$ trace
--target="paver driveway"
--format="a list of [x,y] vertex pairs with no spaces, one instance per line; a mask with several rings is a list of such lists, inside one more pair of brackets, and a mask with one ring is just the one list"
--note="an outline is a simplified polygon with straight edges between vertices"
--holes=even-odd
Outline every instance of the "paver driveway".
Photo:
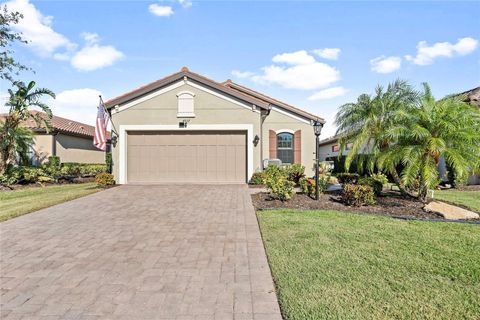
[[175,186],[122,186],[88,196],[1,223],[1,305],[2,319],[247,319],[281,319],[273,284],[254,211],[246,185],[200,186],[179,185]]

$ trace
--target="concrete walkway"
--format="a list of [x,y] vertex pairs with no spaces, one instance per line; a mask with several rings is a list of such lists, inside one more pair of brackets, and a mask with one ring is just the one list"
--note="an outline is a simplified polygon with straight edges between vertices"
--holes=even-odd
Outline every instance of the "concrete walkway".
[[1,319],[255,319],[281,319],[273,284],[254,211],[246,185],[171,186],[121,186],[0,223]]

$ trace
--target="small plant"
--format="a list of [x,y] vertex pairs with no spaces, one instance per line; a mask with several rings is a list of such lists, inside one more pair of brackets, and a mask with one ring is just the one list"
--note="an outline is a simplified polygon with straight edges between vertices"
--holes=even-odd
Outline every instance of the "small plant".
[[371,205],[375,204],[374,192],[373,188],[367,185],[344,184],[343,188],[342,201],[345,204],[351,206],[360,206]]
[[294,193],[294,189],[295,183],[289,180],[288,181],[288,176],[287,171],[283,168],[279,166],[275,165],[271,165],[266,168],[265,173],[265,183],[267,187],[270,191],[272,197],[277,198],[282,201],[285,201],[291,199]]
[[338,181],[343,184],[355,184],[358,182],[359,178],[359,174],[353,173],[341,173],[337,175]]
[[252,185],[263,185],[266,176],[264,172],[263,171],[261,172],[255,172],[252,176],[249,182]]
[[388,184],[389,181],[387,176],[385,174],[381,173],[373,173],[372,175],[371,173],[371,178],[376,179],[374,180],[381,182],[383,186],[384,185]]
[[287,165],[283,167],[286,172],[288,180],[289,180],[295,183],[295,185],[299,185],[299,182],[301,178],[305,177],[305,168],[303,165],[299,164],[290,164],[292,165]]
[[103,172],[105,173],[100,173],[95,176],[95,181],[98,187],[106,188],[107,187],[116,183],[112,174],[107,173]]
[[[303,193],[307,195],[312,197],[315,196],[316,188],[316,183],[315,179],[309,178],[302,178],[299,183],[300,186]],[[319,176],[319,193],[324,193],[326,190],[328,185],[329,177],[325,175],[321,176]]]
[[371,177],[363,177],[365,178],[360,178],[358,182],[358,185],[366,186],[370,186],[373,190],[375,194],[376,195],[380,195],[382,191],[383,187],[383,184],[380,182]]

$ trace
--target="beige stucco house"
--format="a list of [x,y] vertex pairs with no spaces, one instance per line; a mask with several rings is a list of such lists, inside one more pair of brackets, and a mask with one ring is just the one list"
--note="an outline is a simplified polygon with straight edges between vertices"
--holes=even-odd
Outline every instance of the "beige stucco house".
[[105,102],[119,139],[112,147],[113,173],[117,182],[121,184],[132,183],[246,183],[254,172],[262,170],[266,160],[279,159],[284,163],[299,163],[305,165],[307,175],[313,175],[312,168],[315,146],[315,138],[312,125],[314,121],[325,122],[322,118],[237,84],[229,80],[219,83],[192,72],[184,67],[181,71]]
[[[34,142],[31,154],[31,161],[33,165],[37,165],[47,161],[49,156],[58,156],[61,162],[96,163],[105,163],[105,152],[95,148],[93,144],[94,127],[86,124],[57,116],[53,116],[50,120],[51,129],[47,130],[44,126],[38,124],[32,119],[26,121],[21,125],[31,129],[34,133]],[[37,114],[46,119],[49,117],[44,113],[33,111]],[[6,116],[6,114],[1,114],[0,119]]]

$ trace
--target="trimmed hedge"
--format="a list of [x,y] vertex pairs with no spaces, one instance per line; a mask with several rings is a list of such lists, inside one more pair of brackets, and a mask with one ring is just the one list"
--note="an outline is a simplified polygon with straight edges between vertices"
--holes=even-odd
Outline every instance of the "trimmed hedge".
[[367,185],[363,185],[345,184],[343,187],[342,202],[347,205],[352,206],[359,206],[372,205],[376,203],[375,198],[375,194],[373,188]]

